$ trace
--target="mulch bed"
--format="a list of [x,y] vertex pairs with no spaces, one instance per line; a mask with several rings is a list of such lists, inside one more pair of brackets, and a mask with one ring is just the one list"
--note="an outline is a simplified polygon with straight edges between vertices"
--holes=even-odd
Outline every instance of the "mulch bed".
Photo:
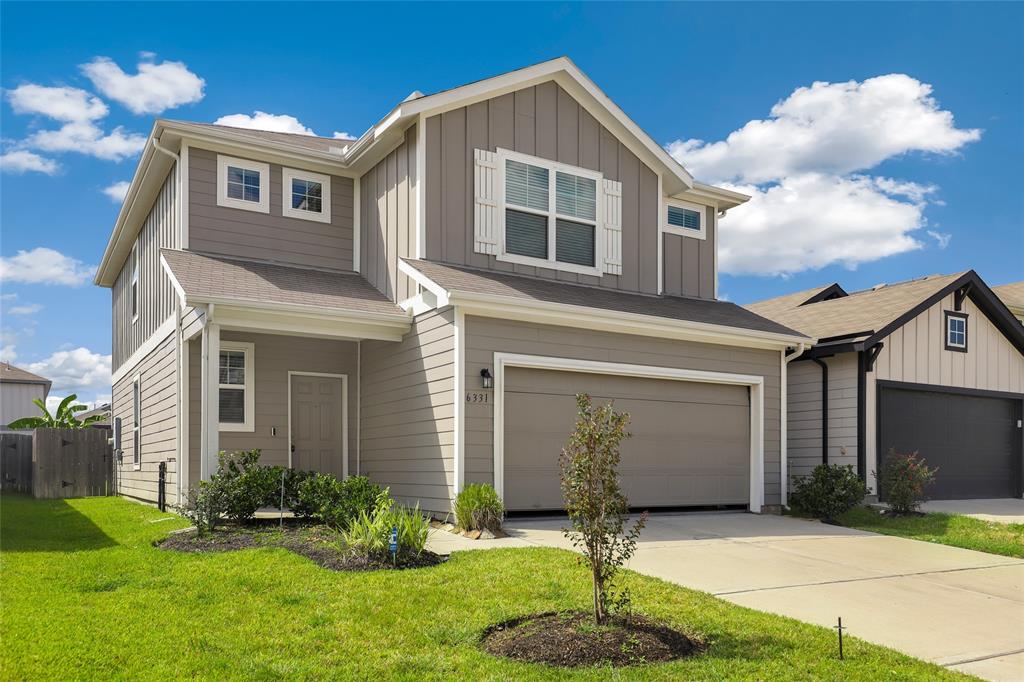
[[404,569],[434,566],[444,562],[447,557],[425,550],[418,556],[401,557],[393,564],[390,557],[364,557],[344,547],[336,531],[324,525],[299,525],[293,523],[280,528],[274,523],[249,526],[222,526],[206,536],[199,536],[195,530],[191,530],[172,534],[156,545],[162,549],[191,553],[212,553],[260,547],[282,547],[311,560],[321,567],[336,571],[363,571]]
[[490,627],[482,634],[481,647],[489,653],[522,661],[566,667],[605,665],[619,667],[675,660],[699,653],[704,649],[704,645],[665,625],[638,615],[626,617],[612,617],[606,626],[594,626],[592,613],[574,612],[550,612],[519,617]]

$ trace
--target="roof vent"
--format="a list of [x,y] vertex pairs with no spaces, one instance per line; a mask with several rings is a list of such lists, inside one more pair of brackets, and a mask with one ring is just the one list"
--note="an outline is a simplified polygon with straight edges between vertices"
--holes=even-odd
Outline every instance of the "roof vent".
[[877,291],[887,286],[886,283],[881,283],[871,287],[871,291]]

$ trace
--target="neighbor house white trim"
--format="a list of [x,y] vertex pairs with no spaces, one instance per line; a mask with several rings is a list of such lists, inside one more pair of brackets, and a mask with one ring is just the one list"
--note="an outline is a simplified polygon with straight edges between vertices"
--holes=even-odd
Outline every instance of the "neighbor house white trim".
[[[254,403],[255,405],[254,387],[255,369],[254,344],[250,342],[230,341],[226,340],[221,342],[217,358],[218,371],[219,373],[219,355],[225,351],[244,352],[244,383],[242,387],[244,394],[244,419],[243,423],[220,422],[218,417],[219,430],[223,432],[254,432],[255,428]],[[218,381],[218,403],[216,408],[219,416],[219,395],[221,389],[238,390],[239,386],[235,384],[225,384]]]
[[[217,206],[239,209],[263,213],[269,213],[270,186],[270,167],[268,163],[260,162],[217,154]],[[228,167],[234,167],[249,171],[258,173],[260,178],[259,193],[259,201],[250,201],[233,198],[228,196]]]
[[348,374],[342,374],[310,372],[289,370],[287,376],[288,461],[289,468],[293,468],[292,451],[293,438],[292,433],[292,376],[306,376],[341,379],[342,385],[341,418],[342,428],[342,438],[343,478],[347,478],[349,474],[348,453]]
[[[282,179],[281,191],[282,197],[282,215],[286,217],[327,223],[331,223],[331,176],[304,170],[287,167],[281,167]],[[321,212],[293,208],[291,204],[292,190],[291,185],[293,180],[302,180],[320,183],[321,187]]]
[[522,367],[596,374],[746,386],[750,389],[749,409],[750,413],[750,475],[749,510],[760,514],[764,497],[764,378],[760,376],[675,368],[626,364],[621,363],[496,352],[494,358],[493,455],[494,485],[499,497],[504,497],[504,382],[506,367]]
[[[708,207],[704,205],[694,203],[674,198],[665,198],[662,206],[660,219],[663,232],[701,240],[705,240],[707,236],[707,220],[706,214]],[[699,230],[671,225],[668,221],[668,210],[669,206],[681,208],[697,213],[699,217],[700,226]]]
[[140,346],[137,350],[114,371],[111,378],[112,385],[116,385],[120,381],[130,372],[147,356],[154,350],[169,336],[174,333],[176,326],[175,319],[175,313],[171,313],[158,327]]

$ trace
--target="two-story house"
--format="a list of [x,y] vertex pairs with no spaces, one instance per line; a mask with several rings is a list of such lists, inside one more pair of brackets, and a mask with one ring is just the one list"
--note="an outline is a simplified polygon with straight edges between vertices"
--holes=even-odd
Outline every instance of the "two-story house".
[[734,506],[758,511],[779,506],[784,496],[786,352],[811,342],[811,338],[716,297],[718,219],[748,197],[696,181],[566,57],[430,95],[412,93],[354,142],[159,119],[153,128],[95,279],[113,293],[113,415],[124,423],[121,494],[156,500],[157,466],[164,460],[178,496],[215,469],[217,451],[260,448],[264,462],[345,475],[360,473],[390,488],[396,497],[443,515],[466,482],[492,483],[511,510],[559,509],[558,456],[574,424],[576,392],[587,392],[630,413],[632,438],[624,444],[621,472],[630,503],[640,507]]

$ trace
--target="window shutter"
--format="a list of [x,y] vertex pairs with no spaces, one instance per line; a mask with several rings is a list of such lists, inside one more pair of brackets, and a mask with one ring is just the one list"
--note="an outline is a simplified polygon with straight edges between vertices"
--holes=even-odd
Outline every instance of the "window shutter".
[[498,163],[497,154],[486,150],[477,149],[473,151],[475,156],[474,173],[474,250],[479,253],[498,254],[499,210],[497,199],[497,175]]
[[604,204],[603,221],[605,245],[603,271],[608,274],[622,275],[622,183],[606,179],[602,180]]

